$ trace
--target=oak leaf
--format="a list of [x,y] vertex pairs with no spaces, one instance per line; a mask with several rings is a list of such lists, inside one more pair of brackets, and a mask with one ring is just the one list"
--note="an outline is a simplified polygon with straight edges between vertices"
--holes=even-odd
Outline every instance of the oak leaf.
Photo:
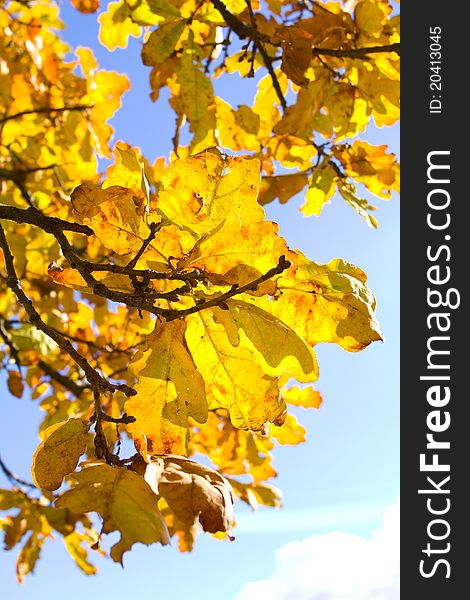
[[176,455],[167,455],[163,456],[152,456],[145,470],[145,479],[157,496],[162,496],[180,521],[187,527],[191,527],[198,519],[204,531],[211,533],[226,532],[230,537],[234,520],[233,512],[234,494],[229,482],[219,473],[204,465]]
[[129,366],[137,377],[137,383],[134,388],[137,394],[126,401],[125,410],[137,420],[127,427],[134,440],[136,447],[143,456],[150,454],[185,454],[188,420],[190,416],[198,422],[204,422],[207,418],[207,402],[203,379],[197,369],[185,339],[186,325],[184,321],[175,320],[170,322],[157,323],[154,332],[148,336],[144,347],[134,358]]
[[88,432],[89,426],[83,420],[72,418],[66,421],[52,425],[44,432],[44,438],[33,455],[32,472],[33,482],[40,488],[51,491],[59,488],[65,476],[74,471],[78,463],[80,456],[84,453],[88,439]]
[[212,398],[211,405],[228,409],[233,426],[243,429],[264,430],[267,422],[282,423],[285,417],[286,406],[279,393],[277,378],[266,375],[262,369],[256,362],[253,352],[245,346],[234,347],[228,339],[223,325],[216,323],[209,310],[187,318],[188,327],[186,334],[187,343],[199,372],[206,383],[206,394]]
[[124,468],[111,467],[105,464],[89,466],[73,476],[78,485],[67,491],[56,500],[56,507],[67,508],[74,513],[98,512],[103,520],[103,533],[120,532],[120,540],[112,546],[110,555],[113,560],[122,564],[123,554],[131,548],[133,544],[140,542],[147,545],[158,542],[164,545],[169,543],[169,537],[166,525],[157,505],[157,498],[142,477]]

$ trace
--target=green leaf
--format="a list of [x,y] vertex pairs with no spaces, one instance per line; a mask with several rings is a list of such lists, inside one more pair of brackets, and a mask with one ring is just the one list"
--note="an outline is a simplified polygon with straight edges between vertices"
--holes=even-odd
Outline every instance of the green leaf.
[[157,67],[165,61],[172,54],[179,39],[186,26],[186,21],[182,19],[176,19],[164,23],[157,29],[152,32],[142,48],[142,60],[144,65]]

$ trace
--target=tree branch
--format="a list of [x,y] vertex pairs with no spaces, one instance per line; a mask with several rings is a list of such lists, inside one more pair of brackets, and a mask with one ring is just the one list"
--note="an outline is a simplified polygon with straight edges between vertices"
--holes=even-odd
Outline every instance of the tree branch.
[[20,223],[25,223],[35,225],[39,227],[45,231],[54,235],[58,232],[66,231],[70,231],[83,234],[89,236],[94,234],[93,230],[87,226],[75,223],[71,223],[56,217],[47,216],[34,207],[29,207],[27,210],[12,206],[0,205],[0,219],[5,219]]
[[136,395],[136,391],[126,385],[116,385],[111,383],[105,379],[91,367],[87,360],[74,348],[70,341],[66,339],[55,330],[48,326],[41,318],[41,317],[34,307],[32,301],[25,294],[19,282],[14,263],[14,259],[7,241],[3,227],[0,224],[0,246],[3,251],[7,274],[6,284],[16,296],[18,300],[25,310],[31,323],[42,331],[58,345],[60,349],[67,353],[82,370],[93,389],[97,389],[102,388],[112,392],[119,390],[128,396]]
[[23,480],[18,477],[14,474],[12,472],[6,465],[0,457],[0,469],[4,474],[7,479],[14,485],[18,484],[22,486],[28,487],[28,488],[37,490],[38,488],[33,484]]
[[259,285],[264,282],[279,274],[290,267],[292,263],[285,258],[285,256],[281,256],[276,267],[274,267],[258,278],[240,287],[235,283],[229,291],[207,301],[202,302],[190,308],[181,310],[162,310],[160,314],[165,317],[168,322],[178,318],[182,318],[189,315],[214,306],[223,306],[225,301],[239,294],[249,291],[256,290]]
[[362,58],[370,54],[379,53],[395,52],[396,54],[400,55],[400,43],[396,43],[388,45],[368,47],[345,49],[344,50],[338,49],[331,49],[315,47],[312,50],[312,56],[331,56],[341,58],[343,57],[348,58]]
[[67,111],[81,111],[93,108],[93,105],[74,105],[68,106],[55,108],[49,107],[44,107],[36,109],[30,109],[19,112],[11,115],[7,115],[1,118],[0,119],[0,126],[10,120],[17,119],[27,115],[36,114],[46,114],[59,113]]

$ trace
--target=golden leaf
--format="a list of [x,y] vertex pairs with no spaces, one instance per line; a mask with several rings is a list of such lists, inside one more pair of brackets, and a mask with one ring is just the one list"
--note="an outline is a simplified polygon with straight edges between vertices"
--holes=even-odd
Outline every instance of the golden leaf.
[[382,340],[382,334],[374,313],[376,307],[375,298],[365,284],[367,279],[363,271],[351,264],[340,259],[335,259],[324,265],[310,261],[299,253],[299,266],[295,275],[290,278],[280,276],[278,283],[279,295],[272,305],[273,314],[292,328],[311,345],[323,342],[336,343],[348,351],[360,351],[374,341]]
[[110,555],[113,560],[122,564],[123,554],[131,548],[133,544],[138,542],[148,545],[158,542],[164,545],[169,543],[169,537],[166,525],[157,505],[157,498],[142,477],[124,468],[114,467],[104,464],[87,467],[74,475],[78,485],[60,496],[55,505],[60,508],[67,508],[74,513],[98,512],[103,520],[103,533],[120,532],[120,540],[112,546]]
[[52,425],[44,432],[44,439],[34,453],[31,471],[34,483],[40,488],[51,491],[60,487],[65,476],[75,470],[80,456],[84,453],[88,439],[88,432],[89,426],[83,420],[72,418],[66,421]]
[[301,388],[294,386],[282,390],[282,394],[286,402],[294,406],[298,406],[306,408],[319,408],[322,402],[322,398],[321,393],[311,387],[312,386]]
[[100,14],[98,18],[100,25],[99,40],[108,50],[113,51],[117,48],[127,48],[129,36],[139,37],[141,34],[141,26],[133,22],[130,17],[130,9],[127,3],[121,1],[116,2],[110,2],[107,6],[107,11]]
[[129,366],[138,378],[135,387],[137,394],[126,401],[125,408],[127,413],[135,417],[136,421],[128,425],[127,429],[132,436],[136,447],[142,455],[157,454],[186,453],[186,441],[189,415],[200,423],[207,419],[207,404],[203,379],[197,370],[185,340],[186,322],[175,320],[170,322],[157,323],[154,332],[147,337],[145,348],[136,355]]
[[263,430],[267,422],[282,422],[285,414],[285,404],[279,394],[277,379],[266,375],[256,362],[250,349],[242,346],[234,347],[227,338],[224,326],[216,323],[208,311],[187,318],[188,325],[186,335],[187,342],[197,368],[206,383],[206,393],[213,398],[212,405],[228,409],[233,426],[243,429]]
[[214,321],[223,324],[232,345],[238,347],[242,342],[240,335],[241,331],[262,356],[264,370],[270,375],[274,376],[286,373],[300,381],[311,381],[318,378],[318,366],[314,352],[298,334],[273,315],[262,309],[272,302],[259,300],[259,306],[237,299],[227,300],[225,311],[217,307],[213,307]]

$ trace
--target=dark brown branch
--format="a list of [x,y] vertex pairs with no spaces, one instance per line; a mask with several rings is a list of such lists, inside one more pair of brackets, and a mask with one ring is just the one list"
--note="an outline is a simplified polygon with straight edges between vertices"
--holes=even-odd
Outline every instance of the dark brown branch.
[[12,472],[6,465],[0,457],[0,469],[8,480],[15,485],[19,484],[19,485],[33,489],[39,489],[33,484],[23,480],[12,473]]
[[393,52],[400,55],[400,43],[395,43],[390,45],[367,47],[355,48],[340,50],[342,49],[331,49],[314,47],[312,50],[312,55],[317,56],[321,55],[326,56],[330,56],[342,58],[342,57],[349,58],[362,58],[370,54]]
[[2,316],[0,319],[0,336],[3,340],[6,346],[9,348],[10,356],[14,361],[21,374],[21,364],[19,356],[19,350],[13,342],[7,332],[5,326],[5,321]]
[[262,283],[281,273],[291,266],[291,262],[286,260],[285,256],[281,256],[276,267],[274,267],[258,278],[240,287],[235,283],[229,291],[207,301],[202,302],[190,308],[181,310],[173,310],[161,311],[161,314],[169,321],[184,317],[189,315],[211,307],[223,305],[225,301],[239,294],[249,291],[254,291]]
[[136,392],[132,389],[125,385],[116,385],[109,382],[101,376],[91,367],[87,361],[73,346],[70,341],[66,339],[45,323],[34,307],[32,301],[27,297],[22,288],[18,279],[14,264],[14,259],[9,246],[2,226],[0,224],[0,246],[3,250],[5,263],[7,274],[6,284],[16,296],[18,300],[25,310],[31,323],[56,342],[60,349],[67,353],[83,371],[88,381],[93,388],[102,388],[112,392],[119,390],[128,396],[135,395]]
[[122,266],[114,264],[100,264],[87,261],[81,261],[84,266],[92,272],[97,271],[124,274],[134,277],[142,277],[150,280],[154,279],[161,280],[161,279],[182,281],[202,281],[205,279],[205,275],[198,270],[187,273],[170,272],[170,273],[159,272],[151,270],[133,269],[130,272],[127,266]]
[[151,223],[149,226],[150,232],[147,238],[143,242],[141,247],[133,259],[124,267],[128,270],[132,270],[135,266],[147,247],[155,237],[156,233],[158,232],[162,225],[162,223]]
[[48,114],[59,113],[67,111],[82,111],[87,110],[93,108],[93,105],[74,105],[68,106],[55,108],[51,107],[44,107],[36,109],[30,109],[19,112],[11,115],[7,115],[1,118],[0,119],[0,126],[6,122],[10,120],[17,119],[27,115],[36,114]]
[[20,223],[25,223],[35,225],[47,232],[55,235],[56,232],[69,231],[80,233],[89,236],[94,233],[92,229],[87,226],[75,223],[71,223],[56,217],[46,216],[34,207],[23,209],[12,206],[0,205],[0,219],[5,219]]
[[241,39],[245,39],[249,37],[251,32],[250,28],[241,21],[234,15],[230,12],[222,1],[223,0],[210,0],[214,6],[220,13],[224,19],[226,23],[237,35]]
[[119,418],[115,418],[102,413],[101,416],[101,420],[104,421],[119,424],[127,424],[132,423],[136,421],[136,418],[125,413]]
[[42,371],[52,379],[74,394],[76,397],[80,397],[86,389],[89,389],[89,386],[81,386],[65,375],[62,374],[44,361],[40,360],[37,365]]

